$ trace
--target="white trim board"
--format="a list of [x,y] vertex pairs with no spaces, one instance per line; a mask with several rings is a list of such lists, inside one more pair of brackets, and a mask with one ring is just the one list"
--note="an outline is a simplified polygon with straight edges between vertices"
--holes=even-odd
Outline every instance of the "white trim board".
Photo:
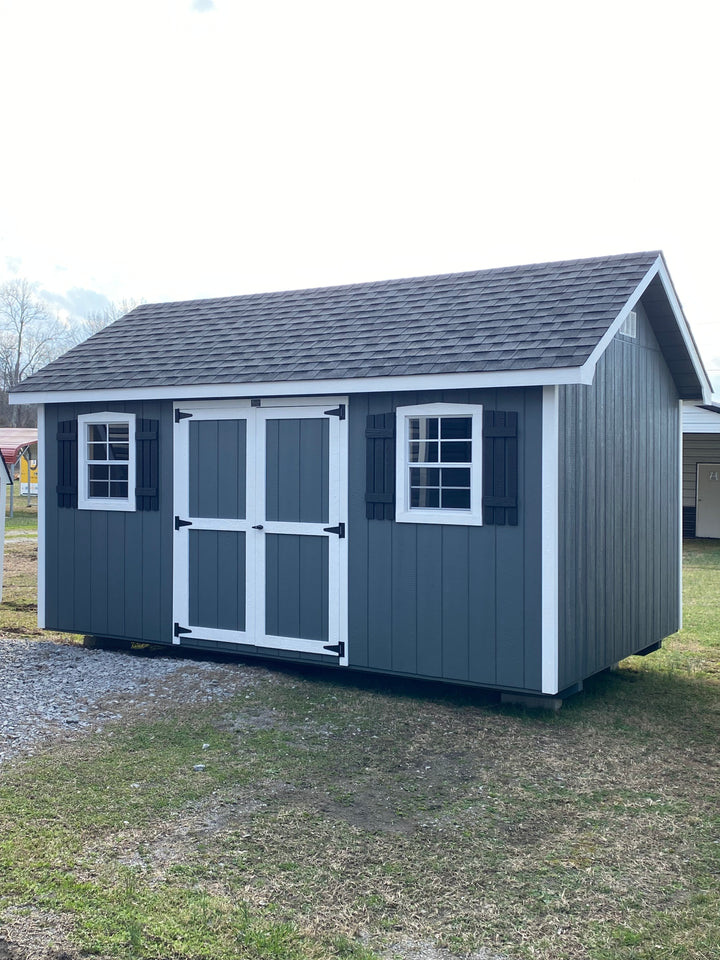
[[557,387],[548,386],[543,389],[542,418],[542,551],[541,555],[542,637],[542,693],[554,695],[559,691],[559,445],[559,391]]
[[367,393],[534,386],[561,384],[592,383],[583,367],[561,368],[491,372],[375,377],[343,379],[224,383],[196,385],[176,385],[101,389],[54,391],[39,391],[31,393],[17,393],[10,396],[10,404],[93,402],[99,401],[168,399],[188,403],[200,400],[247,398],[296,398],[300,395],[315,396]]
[[44,407],[39,406],[37,411],[38,451],[42,451],[37,460],[37,511],[38,529],[37,552],[37,621],[39,629],[44,629],[46,624],[46,546],[45,541],[46,519],[45,466],[45,438],[46,434],[45,413]]

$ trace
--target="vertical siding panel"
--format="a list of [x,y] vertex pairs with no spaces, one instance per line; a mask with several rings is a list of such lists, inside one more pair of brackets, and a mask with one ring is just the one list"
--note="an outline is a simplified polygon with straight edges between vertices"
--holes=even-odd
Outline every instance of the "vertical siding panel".
[[299,521],[301,517],[301,495],[300,484],[301,476],[300,465],[301,459],[300,432],[298,428],[298,421],[282,420],[278,422],[278,434],[281,457],[278,462],[278,475],[276,480],[277,498],[278,505],[276,514],[268,519],[282,519],[288,521]]
[[497,612],[496,608],[497,574],[495,555],[497,548],[497,533],[494,527],[487,527],[482,537],[471,537],[468,563],[470,587],[469,622],[470,645],[469,654],[469,680],[482,684],[493,684],[497,682]]
[[537,482],[540,471],[533,466],[542,462],[542,419],[541,394],[539,390],[534,393],[526,391],[523,404],[524,442],[518,444],[519,462],[519,490],[521,494],[519,523],[522,534],[521,546],[523,566],[523,629],[525,640],[524,663],[526,688],[540,690],[542,686],[542,556],[541,552],[542,532],[542,506],[541,485]]
[[369,521],[368,538],[368,664],[375,669],[392,670],[393,598],[392,565],[393,552],[392,521]]
[[73,509],[76,518],[75,527],[75,557],[73,590],[74,594],[74,621],[76,631],[82,633],[92,633],[91,591],[93,563],[92,548],[92,523],[94,511]]
[[108,630],[108,512],[102,511],[90,511],[91,520],[90,529],[92,566],[91,578],[89,584],[89,597],[91,612],[91,632],[98,635],[106,635]]
[[107,518],[107,542],[106,547],[108,588],[107,595],[107,631],[111,636],[125,636],[125,608],[130,599],[126,594],[124,561],[125,545],[125,532],[126,522],[124,514],[110,513]]
[[443,677],[463,681],[469,679],[469,618],[468,614],[470,585],[469,580],[469,528],[461,527],[442,527],[442,629]]
[[348,659],[351,666],[368,667],[368,570],[369,566],[368,527],[371,522],[366,519],[365,510],[365,425],[368,412],[367,396],[349,398],[348,413],[349,453],[348,470],[348,526],[347,530],[348,552]]
[[437,525],[418,525],[416,543],[417,557],[417,669],[420,676],[441,677],[443,668],[442,645],[443,627],[441,613],[442,591],[442,528]]
[[418,564],[422,562],[417,550],[417,526],[410,524],[397,525],[393,552],[392,575],[394,600],[392,646],[392,666],[395,671],[416,674],[418,661],[417,606],[418,601],[417,594]]

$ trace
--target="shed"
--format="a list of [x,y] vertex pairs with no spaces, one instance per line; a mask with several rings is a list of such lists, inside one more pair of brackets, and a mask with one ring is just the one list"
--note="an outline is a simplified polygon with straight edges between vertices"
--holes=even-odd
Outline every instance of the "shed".
[[684,537],[720,538],[720,405],[714,403],[702,404],[687,402],[683,406],[683,533]]
[[580,689],[586,678],[629,655],[654,650],[681,622],[680,400],[708,400],[710,386],[661,253],[641,253],[316,289],[140,306],[19,385],[12,402],[38,403],[41,479],[39,623],[52,629],[322,664],[495,688],[506,696],[557,698]]

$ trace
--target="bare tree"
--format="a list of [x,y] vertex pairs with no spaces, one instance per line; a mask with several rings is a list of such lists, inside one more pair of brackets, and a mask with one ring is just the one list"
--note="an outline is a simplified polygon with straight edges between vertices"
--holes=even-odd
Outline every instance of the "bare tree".
[[0,380],[2,420],[16,426],[27,419],[28,411],[17,407],[8,408],[7,395],[18,383],[63,352],[67,345],[63,328],[37,293],[37,285],[25,279],[17,278],[0,285]]
[[118,301],[111,301],[106,308],[88,313],[82,321],[69,329],[67,335],[71,345],[75,345],[87,339],[117,320],[124,316],[137,306],[146,301],[132,298],[124,298]]

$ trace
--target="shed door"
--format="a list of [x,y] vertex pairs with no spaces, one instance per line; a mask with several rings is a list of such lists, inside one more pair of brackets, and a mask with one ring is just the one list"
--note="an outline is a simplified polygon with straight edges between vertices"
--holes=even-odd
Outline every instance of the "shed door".
[[720,463],[697,463],[697,496],[696,537],[720,538]]
[[198,639],[322,655],[346,664],[347,561],[345,468],[346,448],[346,421],[338,414],[345,409],[337,400],[256,407],[242,401],[219,405],[177,405],[175,437],[175,641]]

